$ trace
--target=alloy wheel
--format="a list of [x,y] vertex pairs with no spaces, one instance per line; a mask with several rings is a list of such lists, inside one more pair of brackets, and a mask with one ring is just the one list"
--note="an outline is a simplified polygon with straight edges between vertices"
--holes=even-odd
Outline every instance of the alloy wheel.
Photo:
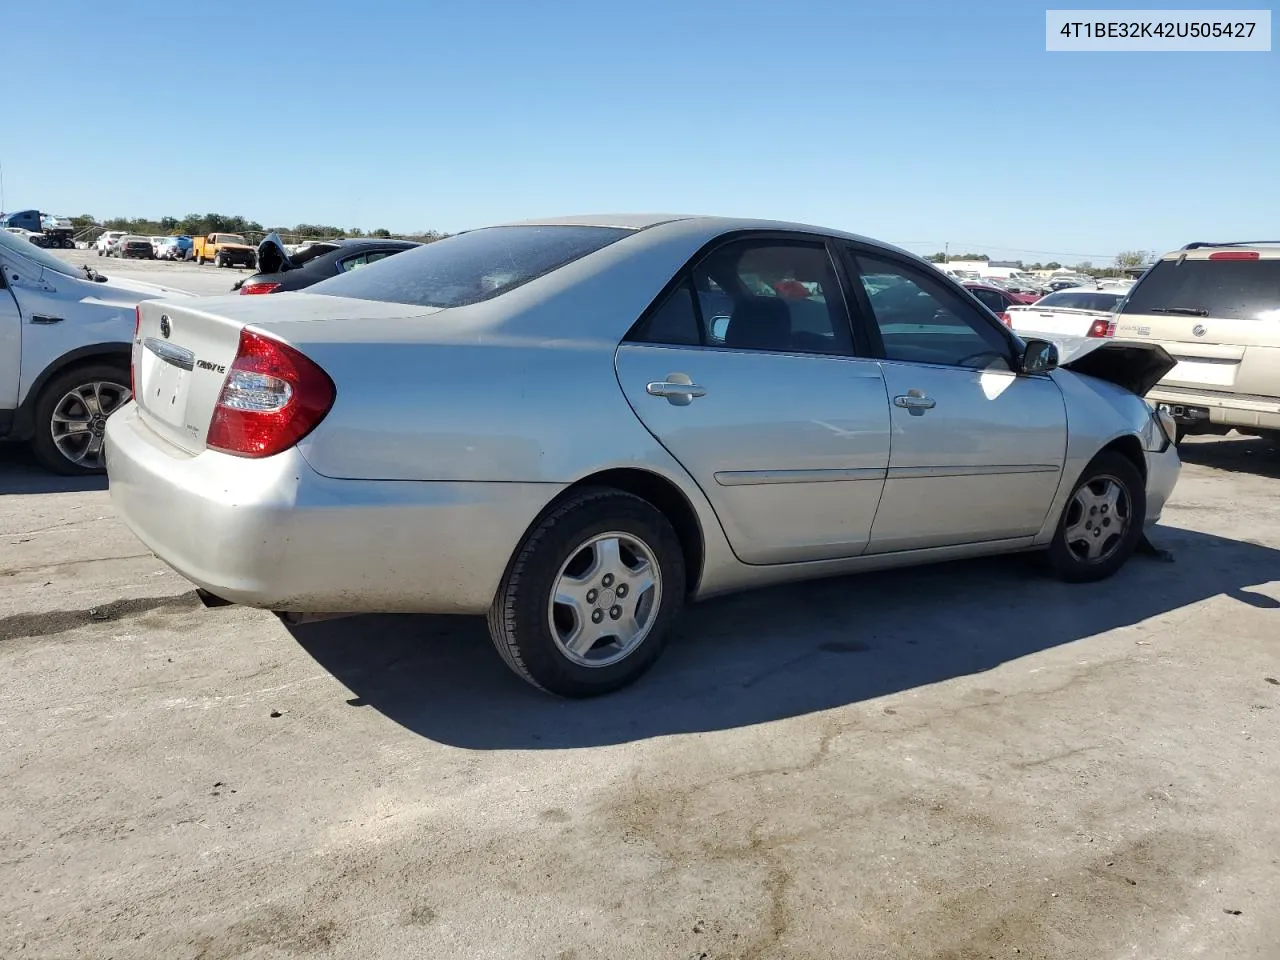
[[90,469],[101,469],[104,465],[104,432],[107,417],[131,398],[131,390],[123,385],[107,381],[93,381],[81,385],[67,392],[55,405],[50,425],[53,442],[60,453],[71,463]]

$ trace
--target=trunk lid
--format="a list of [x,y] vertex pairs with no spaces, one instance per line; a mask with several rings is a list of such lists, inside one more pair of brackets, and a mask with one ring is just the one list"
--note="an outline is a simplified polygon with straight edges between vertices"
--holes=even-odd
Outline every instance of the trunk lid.
[[295,293],[264,298],[233,295],[175,300],[146,300],[139,305],[139,330],[132,350],[139,415],[152,430],[188,454],[202,453],[213,413],[239,345],[240,331],[250,325],[290,344],[289,329],[296,323],[305,325],[306,337],[315,337],[314,323],[332,320],[374,321],[424,316],[437,310],[407,305]]

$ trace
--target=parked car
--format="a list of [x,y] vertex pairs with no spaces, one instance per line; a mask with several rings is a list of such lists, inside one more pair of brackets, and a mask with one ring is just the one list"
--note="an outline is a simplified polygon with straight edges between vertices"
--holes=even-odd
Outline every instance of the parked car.
[[1280,438],[1280,243],[1194,243],[1162,257],[1127,293],[1118,314],[1117,336],[1162,344],[1178,362],[1147,396],[1172,414],[1180,435],[1230,432]]
[[1077,288],[1067,288],[1041,298],[1029,305],[1011,306],[1007,312],[1009,323],[1020,336],[1033,336],[1054,341],[1061,346],[1061,339],[1068,337],[1101,338],[1113,337],[1116,333],[1116,311],[1125,294],[1121,291]]
[[118,254],[119,243],[127,235],[127,231],[110,230],[101,234],[95,243],[95,247],[99,256],[112,256]]
[[194,258],[199,265],[212,261],[216,267],[256,267],[255,249],[247,243],[242,235],[228,233],[211,233],[206,236],[194,237],[193,242]]
[[421,245],[417,242],[376,238],[344,239],[312,244],[292,255],[288,254],[276,235],[272,234],[263,240],[257,251],[258,273],[238,281],[231,289],[242,294],[264,294],[300,290],[329,277],[360,268]]
[[654,662],[688,600],[790,580],[1002,552],[1041,550],[1065,580],[1094,581],[1116,572],[1159,516],[1180,472],[1167,421],[1140,396],[1174,363],[1160,347],[1095,340],[1060,364],[1052,343],[1021,340],[927,262],[907,252],[851,234],[793,224],[701,217],[614,216],[507,225],[464,232],[281,296],[142,303],[133,351],[137,400],[107,422],[110,492],[117,512],[157,556],[197,584],[208,604],[232,602],[280,611],[287,621],[313,614],[385,611],[485,614],[497,652],[523,678],[550,693],[587,697],[629,684]]
[[120,241],[116,255],[125,259],[135,258],[140,259],[155,259],[155,253],[148,237],[132,236],[124,236]]
[[981,302],[991,310],[1007,325],[1010,323],[1007,311],[1010,306],[1033,302],[1036,298],[1028,295],[1017,293],[986,283],[980,283],[972,281],[965,281],[962,285]]
[[6,226],[0,229],[22,239],[34,243],[38,246],[43,246],[43,235],[35,233],[22,227]]
[[158,249],[161,244],[165,242],[168,238],[164,236],[151,236],[149,238],[153,252],[158,257]]
[[189,236],[182,235],[173,237],[166,237],[157,249],[157,259],[165,260],[178,261],[189,259],[189,254],[193,247],[192,240]]
[[51,470],[70,475],[102,472],[103,421],[127,401],[131,393],[129,359],[138,301],[151,297],[181,298],[187,295],[178,289],[106,277],[89,267],[78,268],[6,232],[0,230],[0,439],[30,442],[38,459]]

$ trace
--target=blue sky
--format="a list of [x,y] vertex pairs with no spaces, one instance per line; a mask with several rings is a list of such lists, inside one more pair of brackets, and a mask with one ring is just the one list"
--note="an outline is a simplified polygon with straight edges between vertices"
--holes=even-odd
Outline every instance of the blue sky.
[[32,0],[4,5],[5,49],[33,51],[30,61],[8,61],[1,158],[8,209],[35,206],[60,214],[157,216],[215,211],[273,223],[317,222],[364,228],[457,230],[503,220],[576,212],[659,210],[793,219],[849,229],[919,250],[978,248],[995,256],[1099,262],[1122,249],[1169,249],[1193,239],[1271,238],[1280,231],[1280,53],[1045,53],[1045,5],[1025,2],[844,2],[731,0],[451,3],[405,0],[239,4]]

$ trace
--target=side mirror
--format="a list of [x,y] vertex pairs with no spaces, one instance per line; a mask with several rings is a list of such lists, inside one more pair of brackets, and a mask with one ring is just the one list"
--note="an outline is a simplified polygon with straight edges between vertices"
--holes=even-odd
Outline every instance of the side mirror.
[[1028,339],[1026,343],[1026,347],[1019,364],[1019,373],[1026,375],[1050,372],[1059,365],[1059,355],[1057,347],[1052,343],[1044,340],[1036,339]]

